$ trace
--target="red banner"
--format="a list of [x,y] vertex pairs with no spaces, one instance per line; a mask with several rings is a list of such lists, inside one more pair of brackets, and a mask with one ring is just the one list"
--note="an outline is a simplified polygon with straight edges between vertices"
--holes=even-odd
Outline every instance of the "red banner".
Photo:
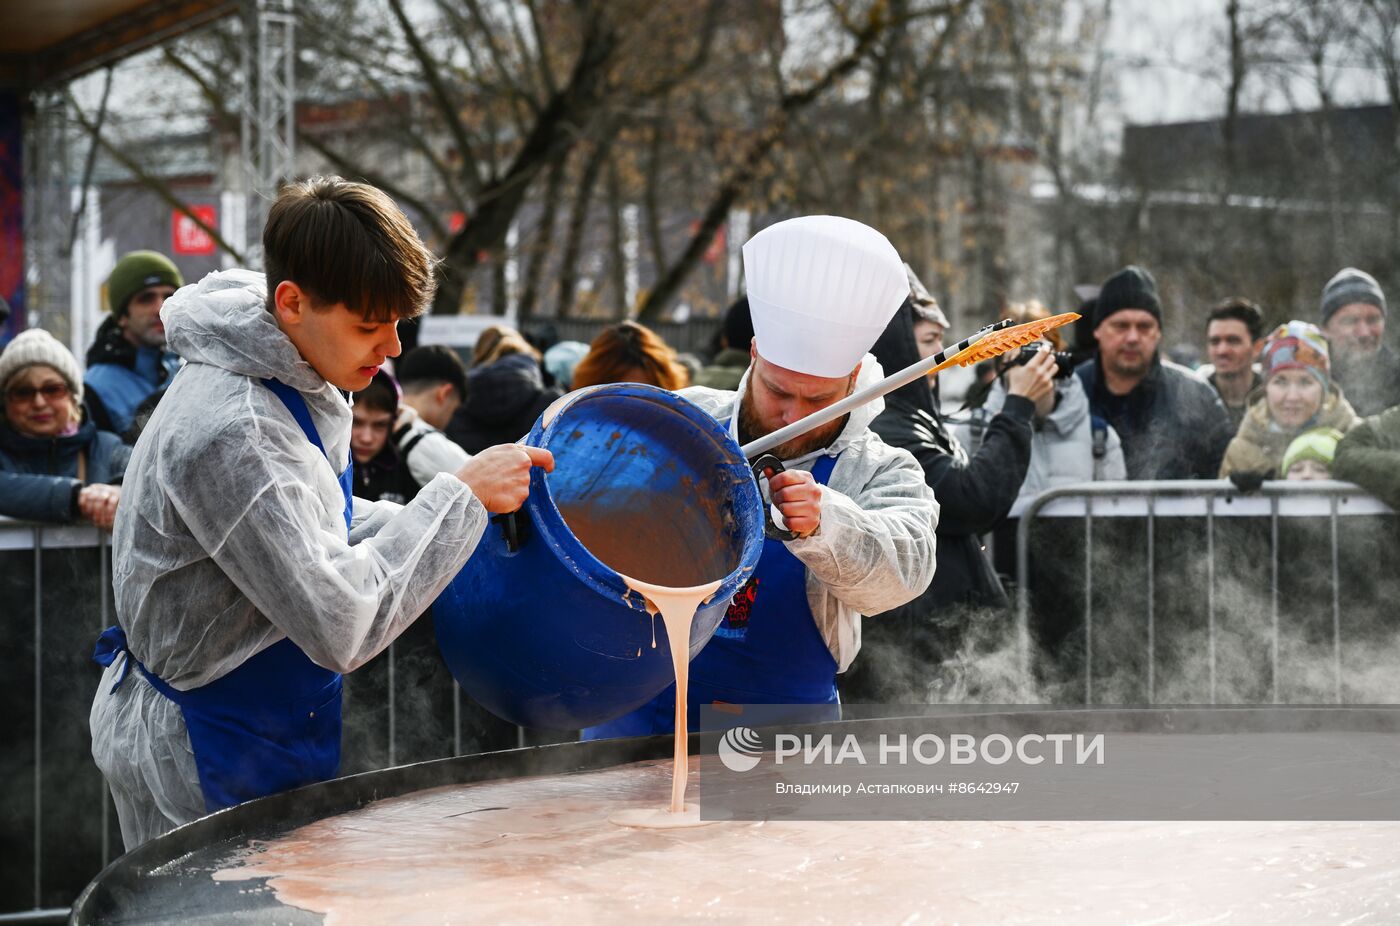
[[[208,234],[193,220],[183,212],[175,211],[172,217],[172,249],[175,254],[186,255],[213,255],[216,250],[216,245],[212,237]],[[216,207],[212,205],[192,205],[189,209],[211,228],[217,228],[217,214]]]

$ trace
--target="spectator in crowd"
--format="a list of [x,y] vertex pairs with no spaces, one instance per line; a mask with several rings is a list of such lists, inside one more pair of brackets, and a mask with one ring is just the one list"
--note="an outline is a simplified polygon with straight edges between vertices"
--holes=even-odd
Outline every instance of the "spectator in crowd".
[[[1107,423],[1090,415],[1088,398],[1079,379],[1073,375],[1067,357],[1063,365],[1056,359],[1054,389],[1036,402],[1030,462],[1019,496],[1025,501],[1054,486],[1101,480],[1120,480],[1127,477],[1120,437]],[[995,416],[1002,412],[1009,394],[1008,373],[1024,360],[1024,354],[1009,354],[1002,358],[1002,372],[991,388],[983,405],[972,413],[970,451],[975,454],[980,448],[985,431]],[[1052,313],[1041,302],[1032,301],[1010,305],[1006,314],[1019,324],[1050,317]],[[1058,353],[1063,345],[1062,331],[1054,329],[1038,345],[1042,352]]]
[[[870,427],[889,445],[912,452],[942,509],[936,527],[936,567],[931,585],[911,603],[862,624],[862,655],[840,681],[843,701],[892,702],[915,695],[931,680],[933,669],[960,649],[970,626],[972,608],[1006,608],[1008,597],[980,539],[1006,517],[1024,480],[1031,455],[1032,423],[1036,402],[1053,394],[1054,358],[1045,353],[1009,372],[1009,394],[1003,411],[990,422],[981,449],[970,457],[941,417],[936,398],[937,383],[922,379],[887,394],[884,408]],[[871,350],[885,372],[894,372],[939,352],[947,320],[935,301],[916,308],[910,298],[901,307]],[[936,337],[919,340],[917,330],[936,331]],[[918,679],[909,676],[911,666],[917,666]]]
[[0,515],[31,520],[63,523],[84,520],[110,530],[120,498],[120,485],[131,451],[117,435],[98,429],[93,420],[83,418],[83,384],[78,363],[69,350],[43,329],[29,329],[16,336],[0,354],[0,386],[4,399],[4,419],[0,426]]
[[574,372],[578,364],[589,351],[589,346],[578,341],[569,340],[556,343],[545,352],[542,361],[546,371],[556,386],[565,391],[571,391]]
[[1338,442],[1332,472],[1333,478],[1354,483],[1400,512],[1400,405],[1376,415],[1362,419]]
[[1255,362],[1263,345],[1264,325],[1263,313],[1258,305],[1246,299],[1235,297],[1220,302],[1208,315],[1206,334],[1210,363],[1197,371],[1216,390],[1230,418],[1231,427],[1237,431],[1244,416],[1249,397],[1263,383]]
[[1096,300],[1094,336],[1098,343],[1094,358],[1081,364],[1075,371],[1089,397],[1091,413],[1111,426],[1120,436],[1129,479],[1215,478],[1231,434],[1228,415],[1213,389],[1195,374],[1159,357],[1162,309],[1155,280],[1147,270],[1129,265],[1105,281]]
[[1270,336],[1263,350],[1264,389],[1250,404],[1238,433],[1229,445],[1220,472],[1222,478],[1240,474],[1272,478],[1278,471],[1289,444],[1301,433],[1318,427],[1333,428],[1344,433],[1356,422],[1356,416],[1348,401],[1334,385],[1329,374],[1329,345],[1321,330],[1308,322],[1292,321],[1276,329]]
[[1297,481],[1325,480],[1330,478],[1338,443],[1343,437],[1341,432],[1332,428],[1317,428],[1305,432],[1294,439],[1285,451],[1280,468],[1280,475],[1284,480]]
[[1320,304],[1321,328],[1330,341],[1332,352],[1332,377],[1343,389],[1358,414],[1364,416],[1375,415],[1392,406],[1400,404],[1400,357],[1383,342],[1387,310],[1385,296],[1375,278],[1360,270],[1347,267],[1333,277],[1324,288]]
[[718,343],[719,349],[708,366],[704,366],[695,378],[693,384],[725,391],[735,391],[750,363],[750,346],[754,333],[748,298],[744,296],[736,300],[727,310],[720,329]]
[[589,352],[575,368],[572,385],[574,389],[608,383],[643,383],[674,391],[689,386],[688,372],[676,361],[675,353],[661,338],[648,328],[635,322],[628,321],[604,328],[593,340]]
[[441,345],[430,345],[415,348],[403,354],[396,365],[402,393],[392,435],[393,444],[415,483],[425,485],[439,472],[455,473],[470,458],[466,452],[443,433],[466,394],[466,369],[455,351]]
[[475,454],[493,445],[518,441],[531,430],[537,418],[550,403],[562,394],[562,389],[546,386],[537,353],[521,338],[506,333],[495,346],[481,355],[486,361],[468,370],[466,397],[448,425],[447,435],[469,454]]
[[87,354],[85,385],[93,418],[100,429],[121,435],[130,427],[135,410],[150,395],[163,387],[179,366],[179,357],[166,349],[165,332],[160,313],[165,300],[184,284],[180,272],[167,256],[153,251],[134,251],[120,258],[105,284],[105,303],[110,315],[102,323]]
[[416,496],[421,486],[413,477],[390,439],[391,429],[398,415],[400,394],[398,383],[382,369],[375,373],[368,387],[353,394],[351,445],[354,473],[354,496],[371,501],[387,501],[404,505]]
[[492,325],[482,331],[474,345],[471,368],[487,366],[504,357],[515,354],[524,354],[539,362],[541,354],[519,332],[512,328],[502,325]]

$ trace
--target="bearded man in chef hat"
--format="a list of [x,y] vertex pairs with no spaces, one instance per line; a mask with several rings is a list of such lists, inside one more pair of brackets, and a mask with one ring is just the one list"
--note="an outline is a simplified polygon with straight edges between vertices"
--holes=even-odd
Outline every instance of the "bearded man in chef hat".
[[[885,444],[869,425],[884,407],[877,398],[833,422],[792,439],[771,451],[784,465],[767,480],[776,522],[751,581],[739,591],[710,643],[690,663],[689,716],[692,729],[699,723],[700,707],[714,703],[821,705],[804,720],[839,716],[838,678],[859,651],[861,619],[914,600],[933,580],[938,506],[913,455]],[[835,403],[886,375],[868,351],[910,292],[903,261],[885,236],[859,222],[832,216],[807,216],[778,223],[758,233],[742,248],[755,334],[750,350],[752,363],[734,393],[697,387],[680,393],[724,423],[741,446]],[[625,717],[584,731],[586,738],[664,733],[673,729],[675,686]]]

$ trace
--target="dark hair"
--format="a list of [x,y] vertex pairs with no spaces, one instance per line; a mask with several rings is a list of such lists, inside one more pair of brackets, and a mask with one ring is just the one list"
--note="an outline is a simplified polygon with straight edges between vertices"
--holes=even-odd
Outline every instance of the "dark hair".
[[1218,303],[1209,314],[1207,320],[1207,328],[1211,322],[1219,320],[1238,320],[1246,325],[1251,341],[1259,340],[1264,334],[1264,315],[1259,305],[1243,297],[1230,297]]
[[461,398],[466,396],[466,370],[463,362],[455,351],[443,345],[428,345],[414,348],[406,352],[395,364],[399,382],[405,391],[414,392],[446,382],[454,387]]
[[353,394],[355,405],[364,405],[371,409],[386,412],[392,416],[397,415],[399,402],[399,387],[393,378],[381,369],[375,375],[367,387]]
[[370,322],[386,322],[419,315],[427,308],[435,292],[434,259],[400,209],[387,195],[375,187],[334,177],[317,177],[284,186],[270,210],[262,236],[270,308],[279,284],[290,280],[307,292],[316,308],[342,303]]
[[754,330],[749,302],[746,295],[733,302],[726,312],[721,330],[727,346],[732,349],[748,351],[754,335]]
[[592,342],[589,352],[575,368],[572,383],[574,389],[600,384],[620,382],[632,371],[640,373],[649,384],[673,391],[689,386],[689,373],[677,362],[675,352],[662,338],[645,326],[629,321],[604,328]]

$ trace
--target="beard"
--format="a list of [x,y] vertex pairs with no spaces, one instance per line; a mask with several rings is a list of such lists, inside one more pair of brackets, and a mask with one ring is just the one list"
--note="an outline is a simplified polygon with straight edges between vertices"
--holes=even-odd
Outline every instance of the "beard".
[[[828,447],[844,429],[849,418],[849,414],[834,421],[794,438],[766,452],[782,460],[791,460]],[[752,397],[753,384],[751,377],[745,391],[738,404],[739,425],[738,430],[741,445],[766,436],[779,428],[767,427],[759,421],[753,410],[754,403]]]

